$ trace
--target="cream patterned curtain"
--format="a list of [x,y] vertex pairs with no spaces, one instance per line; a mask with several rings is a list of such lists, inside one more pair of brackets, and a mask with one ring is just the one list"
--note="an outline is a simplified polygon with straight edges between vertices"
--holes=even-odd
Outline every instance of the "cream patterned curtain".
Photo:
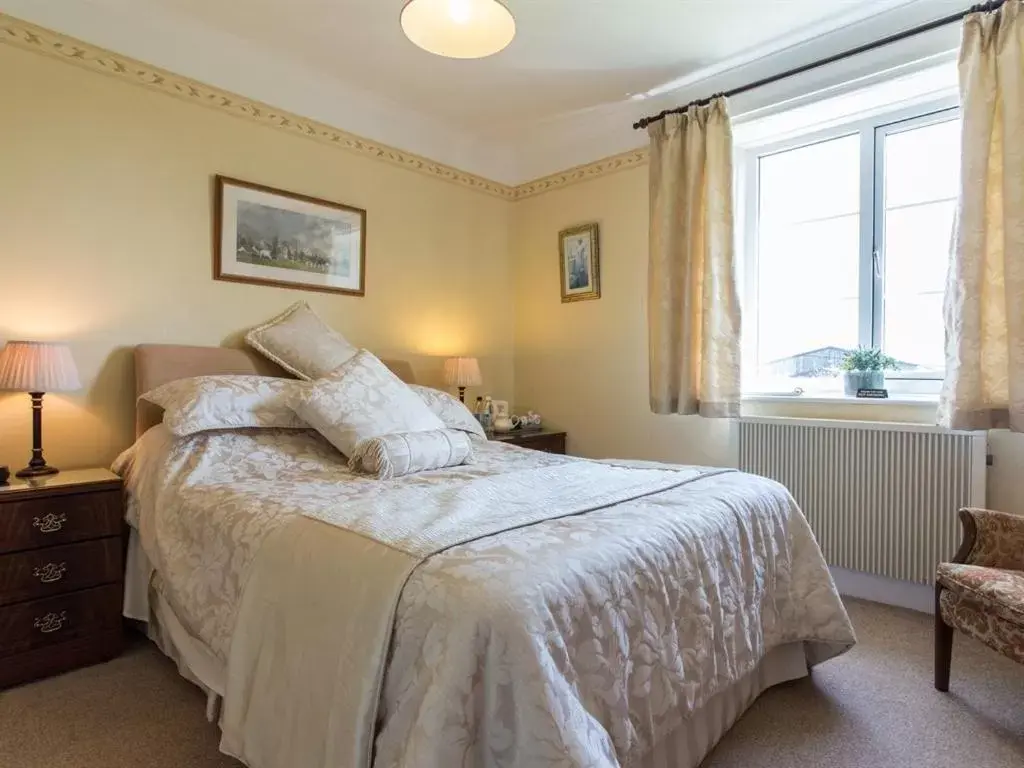
[[651,411],[660,414],[698,414],[708,417],[735,417],[739,415],[740,384],[740,312],[734,260],[732,133],[725,98],[716,98],[709,105],[692,107],[681,114],[672,114],[650,125],[650,245],[648,280],[648,307]]
[[939,423],[947,427],[978,429],[1005,427],[1024,432],[1024,7],[1019,0],[1009,0],[997,11],[970,14],[965,20],[959,65],[963,128],[961,192],[945,298],[947,369],[939,411]]

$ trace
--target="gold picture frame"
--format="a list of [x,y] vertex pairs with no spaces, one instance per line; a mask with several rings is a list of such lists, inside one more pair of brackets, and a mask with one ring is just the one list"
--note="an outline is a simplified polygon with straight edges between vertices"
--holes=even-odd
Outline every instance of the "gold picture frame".
[[562,303],[597,299],[601,297],[600,278],[599,227],[598,223],[590,223],[559,231],[559,251]]
[[366,211],[355,207],[220,175],[214,177],[214,279],[235,282],[359,296],[365,296],[366,238]]

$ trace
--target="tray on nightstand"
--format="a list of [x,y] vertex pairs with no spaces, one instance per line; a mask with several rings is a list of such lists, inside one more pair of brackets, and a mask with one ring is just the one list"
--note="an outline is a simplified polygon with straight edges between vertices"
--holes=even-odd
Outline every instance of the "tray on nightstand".
[[566,454],[566,432],[541,428],[539,429],[519,429],[504,433],[488,432],[489,439],[535,450],[556,454]]

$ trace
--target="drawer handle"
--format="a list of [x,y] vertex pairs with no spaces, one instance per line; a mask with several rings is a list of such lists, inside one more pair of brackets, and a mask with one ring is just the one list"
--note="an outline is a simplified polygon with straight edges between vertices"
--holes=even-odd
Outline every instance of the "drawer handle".
[[66,611],[62,611],[58,614],[53,612],[48,613],[44,616],[36,617],[33,626],[43,633],[51,633],[63,629],[67,620]]
[[56,563],[51,562],[40,567],[36,567],[33,571],[33,576],[39,579],[40,583],[51,583],[60,581],[64,576],[67,569],[66,562]]
[[46,534],[60,531],[67,520],[66,514],[62,513],[56,514],[52,513],[48,513],[41,517],[34,517],[32,525],[40,530],[40,532]]

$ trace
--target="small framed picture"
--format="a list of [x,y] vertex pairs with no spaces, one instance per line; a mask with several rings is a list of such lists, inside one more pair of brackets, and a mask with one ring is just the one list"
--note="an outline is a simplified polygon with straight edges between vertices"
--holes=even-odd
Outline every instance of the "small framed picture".
[[502,417],[507,418],[509,415],[509,401],[493,400],[492,403],[494,417],[497,418]]
[[564,230],[559,233],[560,262],[562,303],[600,298],[600,274],[598,224],[592,223]]
[[214,207],[214,279],[364,296],[365,291],[365,258],[366,212],[359,208],[216,175]]

